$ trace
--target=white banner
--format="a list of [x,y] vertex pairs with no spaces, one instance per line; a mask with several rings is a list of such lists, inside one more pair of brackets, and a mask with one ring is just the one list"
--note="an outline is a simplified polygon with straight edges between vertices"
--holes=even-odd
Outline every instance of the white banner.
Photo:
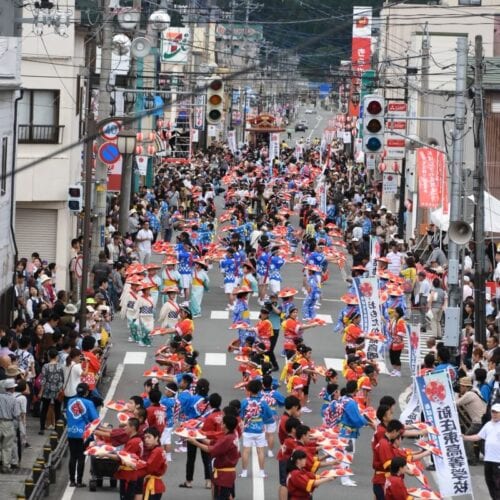
[[[361,329],[366,333],[374,332],[375,333],[381,333],[382,329],[379,298],[378,279],[375,277],[367,278],[354,278],[354,282],[356,293],[359,303],[359,307],[361,318]],[[379,341],[375,340],[367,340],[366,347],[366,351],[367,359],[372,360],[376,360],[380,358],[379,347]]]
[[472,495],[472,488],[469,468],[463,442],[451,379],[448,370],[417,377],[417,383],[419,396],[426,422],[438,429],[439,435],[433,437],[443,456],[434,455],[434,461],[436,469],[436,474],[440,494],[444,497],[450,497],[466,495]]
[[235,153],[237,149],[236,138],[236,131],[234,130],[229,130],[227,134],[228,147],[233,154]]
[[378,237],[374,236],[370,236],[370,259],[368,269],[369,276],[376,276],[377,264],[376,259],[380,257],[381,253],[381,246]]
[[412,393],[407,405],[401,415],[400,419],[406,426],[421,421],[421,408],[419,403],[418,390],[416,384],[416,379],[419,375],[420,371],[420,325],[407,325],[406,346],[407,344],[410,371],[412,375],[413,384],[412,385]]
[[279,158],[280,153],[279,134],[280,133],[270,133],[269,136],[269,163],[271,175],[272,177],[272,166],[275,158]]
[[136,163],[139,175],[143,176],[147,175],[148,158],[150,157],[144,155],[140,155],[135,157],[136,161]]

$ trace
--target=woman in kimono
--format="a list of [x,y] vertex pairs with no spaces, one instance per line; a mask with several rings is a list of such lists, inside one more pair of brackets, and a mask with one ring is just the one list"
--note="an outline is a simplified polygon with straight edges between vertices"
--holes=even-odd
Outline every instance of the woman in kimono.
[[153,299],[154,307],[156,311],[156,305],[157,305],[161,287],[162,281],[161,277],[156,273],[161,267],[160,265],[153,263],[145,265],[147,271],[147,275],[144,281],[151,282],[153,285],[150,290],[150,293]]
[[201,308],[204,292],[208,291],[209,283],[209,277],[207,273],[208,266],[205,261],[201,259],[198,259],[194,261],[193,274],[191,283],[190,306],[193,318],[201,317]]
[[158,321],[160,327],[165,328],[170,328],[174,327],[178,320],[179,315],[180,307],[177,303],[177,298],[179,291],[178,286],[173,285],[165,287],[161,293],[167,297],[167,299],[160,311]]
[[[176,268],[178,262],[176,258],[172,256],[173,257],[166,257],[162,263],[165,267],[162,271],[161,276],[162,284],[164,288],[171,287],[176,287],[180,289],[181,282],[181,278],[180,274]],[[168,300],[166,295],[162,295],[162,303],[164,304]]]
[[150,347],[151,345],[150,333],[154,328],[154,299],[150,292],[151,288],[155,286],[152,282],[142,281],[139,286],[140,290],[142,291],[142,295],[138,299],[135,306],[138,313],[139,323],[139,346],[144,347]]
[[122,293],[121,301],[123,301],[122,310],[124,313],[126,318],[129,331],[129,335],[128,342],[139,342],[139,328],[138,309],[136,308],[136,304],[140,296],[139,285],[140,287],[141,279],[138,275],[133,275],[127,279],[124,289]]
[[[234,292],[236,299],[232,313],[232,323],[249,323],[250,314],[248,306],[248,295],[251,291],[250,287],[242,286],[235,289]],[[244,346],[246,337],[250,334],[250,335],[255,337],[255,332],[249,332],[249,330],[242,328],[238,328],[238,336],[240,345],[240,349]]]

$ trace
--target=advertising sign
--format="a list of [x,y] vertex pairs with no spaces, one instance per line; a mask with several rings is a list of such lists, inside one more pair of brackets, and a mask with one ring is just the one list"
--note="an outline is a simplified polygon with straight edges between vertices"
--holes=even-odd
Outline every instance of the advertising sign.
[[160,48],[161,62],[166,63],[179,64],[183,64],[187,63],[189,50],[190,38],[190,29],[185,27],[177,27],[175,28],[170,28],[162,32]]

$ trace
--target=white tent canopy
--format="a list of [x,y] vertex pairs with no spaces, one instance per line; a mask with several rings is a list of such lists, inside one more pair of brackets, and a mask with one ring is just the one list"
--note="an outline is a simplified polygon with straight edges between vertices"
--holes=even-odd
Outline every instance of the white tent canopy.
[[[484,194],[484,201],[485,207],[484,206],[485,217],[484,215],[485,232],[492,233],[500,233],[500,201],[485,191]],[[441,231],[448,231],[449,225],[449,214],[443,214],[442,207],[431,212],[431,220]],[[474,196],[469,196],[470,200],[474,201]]]

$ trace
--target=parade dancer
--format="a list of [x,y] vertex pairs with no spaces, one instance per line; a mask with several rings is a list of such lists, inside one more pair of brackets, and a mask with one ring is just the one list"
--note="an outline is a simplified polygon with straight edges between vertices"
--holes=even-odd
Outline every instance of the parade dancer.
[[252,292],[252,296],[258,296],[258,284],[256,279],[254,275],[255,269],[251,262],[247,261],[242,265],[243,274],[241,286],[245,286],[251,288]]
[[309,264],[304,267],[307,273],[306,282],[306,288],[307,294],[305,299],[303,303],[302,312],[302,316],[304,321],[308,321],[315,318],[316,314],[316,310],[315,305],[320,293],[319,288],[318,281],[316,275],[317,271],[320,270],[318,266]]
[[[164,288],[170,287],[174,287],[181,288],[181,275],[175,268],[178,262],[178,260],[173,256],[168,256],[163,260],[162,264],[165,266],[161,274],[162,283]],[[167,299],[167,295],[163,295],[162,299],[164,304]]]
[[160,265],[153,263],[145,265],[147,271],[147,275],[144,279],[144,281],[149,282],[153,285],[150,290],[150,293],[153,299],[154,307],[156,311],[158,300],[160,294],[160,290],[162,283],[161,277],[157,275],[157,271],[162,268]]
[[207,273],[208,266],[203,259],[194,260],[194,264],[191,287],[190,307],[193,318],[201,317],[201,308],[204,292],[209,290],[209,277]]
[[228,248],[224,259],[220,261],[220,268],[224,275],[224,292],[228,297],[228,304],[225,310],[232,310],[234,303],[234,297],[233,292],[235,288],[236,284],[236,262],[234,256],[234,248]]
[[139,330],[138,334],[139,338],[138,346],[145,347],[150,347],[151,345],[150,333],[154,327],[154,303],[152,295],[150,294],[150,290],[154,285],[150,282],[143,282],[138,286],[142,292],[142,294],[136,302],[135,307],[138,313]]
[[[248,294],[252,291],[247,287],[240,287],[233,290],[236,296],[236,300],[232,312],[232,323],[248,322],[250,316],[248,306]],[[239,341],[240,349],[244,346],[246,337],[249,335],[255,337],[255,332],[253,332],[243,328],[238,328],[238,337]]]
[[127,283],[130,288],[124,289],[123,294],[125,294],[126,300],[126,307],[124,307],[126,318],[129,331],[129,335],[128,342],[139,342],[139,321],[138,310],[136,306],[140,296],[139,286],[141,281],[140,277],[134,275],[127,279]]
[[160,311],[158,322],[161,328],[169,328],[174,327],[178,320],[179,313],[180,307],[177,303],[177,296],[179,292],[178,287],[174,285],[172,286],[167,286],[162,290],[162,294],[166,296],[167,299]]
[[[189,303],[193,261],[192,246],[189,240],[185,240],[177,245],[178,270],[181,278],[181,290],[183,291],[184,301],[182,304],[187,306]],[[180,233],[182,234],[186,234],[186,238],[188,238],[187,233]]]
[[269,246],[269,239],[260,242],[261,249],[260,254],[257,258],[257,276],[259,291],[259,297],[258,301],[259,305],[263,306],[267,288],[269,282],[269,278],[270,268],[272,256],[267,250]]
[[276,294],[280,292],[282,279],[280,270],[283,266],[285,262],[283,258],[278,254],[279,248],[278,246],[274,246],[271,251],[271,259],[269,269],[269,284],[270,292]]

